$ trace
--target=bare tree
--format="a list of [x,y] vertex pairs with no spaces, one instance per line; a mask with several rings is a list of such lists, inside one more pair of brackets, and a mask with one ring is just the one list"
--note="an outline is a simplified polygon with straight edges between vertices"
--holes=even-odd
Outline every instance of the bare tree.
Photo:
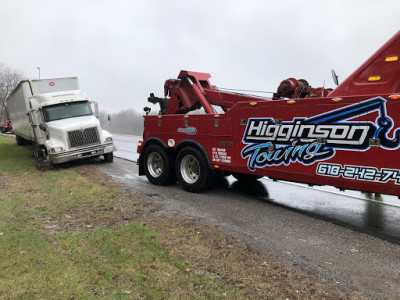
[[99,119],[101,127],[106,130],[112,133],[117,134],[138,135],[142,135],[143,131],[143,116],[139,113],[132,109],[123,110],[116,113],[109,114],[105,111],[100,111],[99,115]]
[[7,98],[23,78],[23,72],[11,69],[10,67],[3,63],[0,63],[0,120],[4,120],[7,118],[6,107],[5,108]]

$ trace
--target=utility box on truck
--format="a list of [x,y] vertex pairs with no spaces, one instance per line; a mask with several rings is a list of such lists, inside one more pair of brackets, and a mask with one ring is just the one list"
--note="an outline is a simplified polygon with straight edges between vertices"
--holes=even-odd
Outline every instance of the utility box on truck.
[[40,157],[42,156],[50,162],[56,164],[89,157],[104,156],[106,161],[112,161],[115,147],[110,133],[101,129],[99,121],[96,117],[98,104],[94,103],[95,114],[88,96],[80,90],[77,77],[35,80],[22,80],[7,99],[7,106],[18,146],[30,142],[35,145],[35,156]]

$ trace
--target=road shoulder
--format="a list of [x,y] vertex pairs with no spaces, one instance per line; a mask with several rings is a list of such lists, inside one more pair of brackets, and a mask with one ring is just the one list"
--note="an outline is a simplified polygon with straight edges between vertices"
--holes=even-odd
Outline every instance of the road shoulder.
[[[180,257],[190,264],[192,269],[232,284],[241,289],[245,295],[254,293],[261,298],[266,298],[270,297],[296,299],[363,299],[362,295],[354,289],[350,289],[344,292],[323,280],[300,271],[296,266],[284,265],[273,255],[258,249],[252,245],[240,241],[235,237],[225,233],[220,227],[212,224],[206,224],[203,218],[180,213],[176,208],[168,211],[165,208],[167,198],[172,198],[170,193],[177,193],[170,187],[165,187],[169,194],[165,199],[160,195],[160,187],[151,187],[144,178],[138,178],[135,174],[130,172],[126,173],[120,168],[134,165],[125,161],[118,161],[112,167],[99,164],[95,167],[122,184],[122,188],[127,190],[138,198],[142,204],[143,209],[137,217],[142,222],[155,230],[157,239],[172,253]],[[125,184],[129,181],[133,184]]]

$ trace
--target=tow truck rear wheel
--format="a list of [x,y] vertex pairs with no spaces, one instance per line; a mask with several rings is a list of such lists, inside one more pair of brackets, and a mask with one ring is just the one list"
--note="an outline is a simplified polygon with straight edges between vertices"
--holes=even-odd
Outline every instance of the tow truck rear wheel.
[[145,150],[144,159],[144,168],[146,176],[150,182],[156,185],[166,185],[172,183],[176,181],[172,164],[169,158],[168,153],[160,146],[155,144],[150,146]]
[[213,171],[208,167],[206,159],[200,151],[193,147],[184,147],[179,153],[177,157],[176,164],[176,172],[179,184],[187,191],[191,192],[196,193],[203,191],[211,186],[213,182]]

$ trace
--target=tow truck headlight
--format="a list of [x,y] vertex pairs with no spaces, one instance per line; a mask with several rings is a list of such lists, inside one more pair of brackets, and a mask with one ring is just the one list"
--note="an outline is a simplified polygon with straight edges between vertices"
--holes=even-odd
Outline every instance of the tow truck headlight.
[[55,148],[50,148],[50,153],[55,153],[60,152],[64,150],[62,147],[53,147]]
[[108,137],[104,140],[107,142],[112,142],[113,141],[112,137]]

